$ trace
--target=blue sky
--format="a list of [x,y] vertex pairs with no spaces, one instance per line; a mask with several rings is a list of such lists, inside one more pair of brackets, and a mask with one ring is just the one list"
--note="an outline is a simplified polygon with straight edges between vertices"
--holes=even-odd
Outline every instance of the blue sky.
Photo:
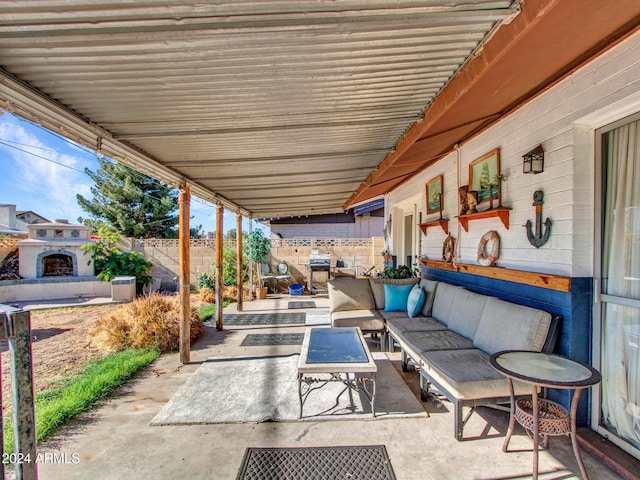
[[[87,198],[91,197],[90,189],[94,182],[84,173],[85,166],[94,172],[98,167],[95,153],[89,149],[67,140],[48,130],[9,113],[0,111],[0,204],[15,204],[18,210],[29,210],[39,214],[50,220],[63,218],[75,223],[80,216],[87,217],[86,213],[80,208],[76,200],[76,194],[80,193]],[[215,207],[196,197],[192,197],[191,210],[191,226],[202,225],[203,230],[207,232],[215,230]],[[224,222],[224,232],[235,227],[235,213],[225,211]],[[248,230],[248,219],[244,218],[243,229]]]

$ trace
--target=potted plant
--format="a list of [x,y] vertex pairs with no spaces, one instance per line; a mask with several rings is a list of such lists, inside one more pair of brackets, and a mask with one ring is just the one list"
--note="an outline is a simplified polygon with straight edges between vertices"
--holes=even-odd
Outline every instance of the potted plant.
[[267,287],[264,287],[260,270],[261,265],[267,261],[271,248],[271,241],[264,236],[264,232],[260,229],[257,229],[246,235],[246,242],[244,242],[244,254],[250,257],[254,263],[257,276],[259,280],[259,288],[257,292],[258,298],[266,298]]

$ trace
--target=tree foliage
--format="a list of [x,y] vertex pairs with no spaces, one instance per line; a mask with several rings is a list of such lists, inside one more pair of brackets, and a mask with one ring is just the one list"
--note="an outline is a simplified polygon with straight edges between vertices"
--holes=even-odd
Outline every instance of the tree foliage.
[[100,225],[107,224],[124,236],[138,238],[170,238],[176,236],[176,226],[178,222],[177,207],[177,190],[123,165],[99,158],[99,167],[96,173],[85,167],[85,171],[95,184],[91,189],[93,198],[89,200],[78,194],[77,199],[79,206],[90,215],[87,219],[79,218],[79,221],[91,227],[95,233]]
[[259,263],[266,262],[271,249],[271,241],[264,234],[263,229],[257,229],[244,236],[243,245],[244,255],[248,257],[250,254],[253,261]]

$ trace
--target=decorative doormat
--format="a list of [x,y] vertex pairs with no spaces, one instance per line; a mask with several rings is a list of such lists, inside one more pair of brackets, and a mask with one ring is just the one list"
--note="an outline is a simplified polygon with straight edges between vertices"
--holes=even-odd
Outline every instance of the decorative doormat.
[[304,336],[304,333],[272,333],[268,334],[250,334],[246,335],[241,344],[241,346],[263,346],[286,345],[302,345]]
[[299,309],[312,308],[316,308],[316,305],[314,301],[292,301],[288,302],[288,309]]
[[[225,314],[223,317],[223,321],[224,325],[234,325],[238,326],[247,325],[265,325],[288,324],[299,324],[304,325],[306,314],[303,312],[290,312],[280,313],[263,313],[257,314],[253,313],[233,314]],[[215,322],[206,322],[207,325],[215,325]]]
[[241,467],[236,480],[314,480],[337,479],[364,480],[395,480],[396,478],[384,445],[370,446],[324,447],[298,448],[247,448]]

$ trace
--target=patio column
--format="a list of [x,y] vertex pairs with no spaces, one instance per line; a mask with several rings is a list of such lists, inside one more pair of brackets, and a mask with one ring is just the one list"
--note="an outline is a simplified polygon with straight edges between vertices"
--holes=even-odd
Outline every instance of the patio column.
[[223,330],[223,315],[222,317],[223,304],[223,222],[224,206],[219,204],[216,211],[216,244],[215,242],[216,252],[215,286],[216,312],[216,326],[217,330]]
[[190,211],[190,192],[189,187],[184,186],[180,188],[178,200],[179,210],[179,272],[180,316],[179,351],[181,363],[186,364],[190,362],[190,322],[191,318],[190,297],[190,229],[189,225]]
[[[249,276],[249,286],[248,284],[249,290],[248,299],[251,301],[255,299],[254,295],[253,278],[253,260],[251,248],[250,247],[248,252],[249,258],[248,257]],[[252,232],[252,227],[253,219],[249,216],[249,227],[248,232],[250,236]]]
[[237,311],[243,311],[243,247],[242,224],[242,214],[237,213],[236,218],[236,226],[237,260]]

